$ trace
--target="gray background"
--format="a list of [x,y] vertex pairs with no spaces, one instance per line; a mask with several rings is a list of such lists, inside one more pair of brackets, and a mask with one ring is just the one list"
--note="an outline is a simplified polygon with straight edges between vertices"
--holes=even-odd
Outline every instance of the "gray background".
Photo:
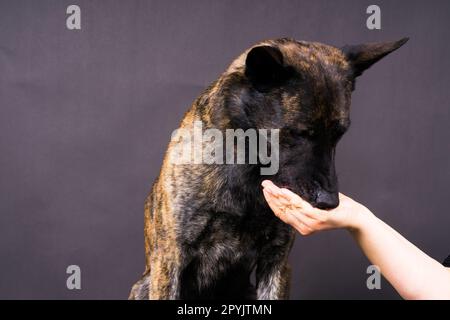
[[[143,270],[143,201],[158,171],[171,132],[195,97],[224,70],[234,57],[255,42],[268,38],[289,36],[301,40],[313,40],[340,46],[344,44],[398,39],[404,36],[412,38],[408,44],[367,71],[359,81],[353,97],[352,127],[338,147],[338,168],[341,190],[363,203],[431,256],[441,261],[450,253],[449,212],[450,157],[448,139],[450,135],[449,83],[450,77],[450,1],[376,1],[382,8],[382,31],[370,31],[365,26],[366,8],[375,1],[282,1],[278,0],[232,1],[0,1],[0,298],[52,298],[75,299],[126,298],[130,287]],[[294,272],[292,299],[360,299],[400,298],[386,281],[382,280],[382,290],[369,291],[366,287],[366,269],[369,263],[345,231],[339,230],[306,237],[298,236],[291,258]],[[76,3],[82,9],[82,31],[68,31],[65,26],[66,6]],[[82,291],[66,290],[66,266],[76,264],[82,268]]]

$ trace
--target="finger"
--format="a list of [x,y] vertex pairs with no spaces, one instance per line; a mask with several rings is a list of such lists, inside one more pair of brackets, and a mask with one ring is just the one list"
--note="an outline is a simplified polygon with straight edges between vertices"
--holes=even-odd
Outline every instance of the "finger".
[[261,184],[264,188],[269,187],[272,185],[274,185],[272,181],[270,180],[263,180]]
[[294,227],[297,230],[303,235],[308,235],[314,232],[314,230],[310,227],[294,216],[293,215],[289,215],[288,220],[290,225]]
[[275,185],[271,182],[269,183],[271,184],[265,184],[264,189],[266,189],[274,195],[278,197],[279,196],[281,195],[281,189]]
[[296,216],[283,210],[282,211],[283,207],[278,199],[274,197],[264,189],[263,191],[266,197],[267,203],[268,201],[269,206],[277,217],[284,222],[290,225],[300,232],[303,235],[308,235],[314,232],[315,230],[309,226],[300,219],[297,219]]
[[280,194],[278,195],[276,195],[276,197],[281,204],[288,208],[289,208],[293,207],[293,203],[284,195],[280,192]]
[[271,189],[275,191],[275,190],[280,189],[270,180],[264,180],[261,184],[264,188],[268,188]]
[[315,208],[310,209],[312,210],[305,210],[301,212],[309,219],[322,223],[327,221],[330,216],[331,213],[330,213],[326,211]]
[[264,189],[263,192],[267,202],[269,206],[276,216],[285,221],[285,216],[282,209],[284,207],[278,202],[277,198],[274,197]]
[[269,187],[264,187],[263,190],[264,191],[268,193],[273,196],[273,197],[278,198],[279,196],[276,191],[275,191]]
[[270,191],[265,188],[264,187],[263,192],[266,196],[267,194],[267,197],[270,201],[270,203],[278,207],[282,207],[283,205],[279,198]]
[[293,226],[294,229],[298,231],[301,235],[306,236],[310,235],[312,232],[308,230],[301,226]]
[[307,227],[313,231],[319,230],[319,224],[317,220],[309,218],[308,216],[297,211],[296,212],[288,211],[292,218],[296,220]]
[[263,189],[263,194],[266,200],[270,207],[271,206],[273,205],[275,200],[276,200],[276,197],[266,188]]

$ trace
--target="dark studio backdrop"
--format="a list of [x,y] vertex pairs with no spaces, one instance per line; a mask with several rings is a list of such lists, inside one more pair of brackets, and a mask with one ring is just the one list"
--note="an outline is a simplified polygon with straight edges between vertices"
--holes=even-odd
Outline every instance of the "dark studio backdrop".
[[[450,89],[450,1],[316,1],[245,0],[145,1],[8,1],[0,0],[0,298],[125,299],[144,268],[143,202],[160,167],[170,135],[189,106],[207,85],[218,77],[235,57],[254,43],[267,38],[286,37],[337,45],[411,38],[406,45],[371,68],[358,80],[352,103],[352,127],[337,147],[337,165],[341,191],[360,201],[431,256],[441,261],[450,254],[450,213],[448,208],[450,175]],[[380,290],[368,290],[366,284],[368,262],[345,231],[337,230],[306,237],[298,236],[290,258],[293,269],[291,297],[295,299],[375,299],[399,297],[383,278]],[[81,7],[81,30],[67,30],[66,9],[71,3]],[[381,30],[368,30],[366,8],[373,3],[381,7]],[[81,266],[81,290],[68,290],[66,268],[72,264]]]

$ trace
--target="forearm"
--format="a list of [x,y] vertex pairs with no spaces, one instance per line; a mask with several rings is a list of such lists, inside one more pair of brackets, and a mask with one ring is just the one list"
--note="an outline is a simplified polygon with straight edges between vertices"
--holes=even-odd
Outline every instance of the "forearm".
[[385,223],[369,212],[367,212],[359,215],[356,223],[350,229],[353,236],[368,258],[372,263],[380,268],[382,274],[392,285],[403,298],[408,299],[450,299],[450,271],[435,260],[428,256]]

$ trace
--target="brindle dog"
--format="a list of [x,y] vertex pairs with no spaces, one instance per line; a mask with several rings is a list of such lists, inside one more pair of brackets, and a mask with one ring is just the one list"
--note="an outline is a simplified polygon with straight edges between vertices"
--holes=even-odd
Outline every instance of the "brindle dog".
[[324,44],[283,38],[261,42],[247,50],[234,61],[225,72],[198,97],[181,122],[181,128],[193,129],[194,121],[201,121],[204,128],[231,129],[244,129],[279,128],[279,172],[272,176],[260,176],[260,164],[206,164],[176,165],[169,160],[178,142],[172,140],[169,145],[161,171],[145,203],[145,240],[146,268],[142,278],[132,287],[130,299],[208,299],[214,298],[288,299],[290,273],[287,261],[294,237],[293,229],[276,218],[264,200],[260,183],[267,177],[279,185],[289,188],[318,208],[329,209],[338,206],[338,188],[334,159],[336,145],[350,125],[349,108],[356,77],[373,64],[405,43],[407,38],[395,42],[373,43],[338,48]]

